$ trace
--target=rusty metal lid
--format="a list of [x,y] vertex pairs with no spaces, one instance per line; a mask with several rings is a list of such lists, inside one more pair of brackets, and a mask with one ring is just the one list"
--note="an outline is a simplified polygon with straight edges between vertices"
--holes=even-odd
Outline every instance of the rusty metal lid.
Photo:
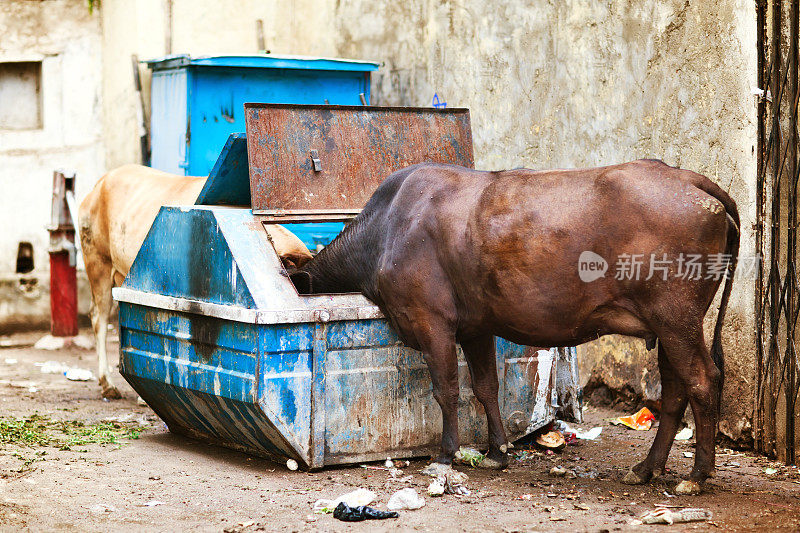
[[472,168],[474,164],[469,109],[445,109],[390,107],[245,103],[245,116],[253,213],[275,210],[345,210],[360,209],[383,180],[394,171],[421,162],[450,163]]

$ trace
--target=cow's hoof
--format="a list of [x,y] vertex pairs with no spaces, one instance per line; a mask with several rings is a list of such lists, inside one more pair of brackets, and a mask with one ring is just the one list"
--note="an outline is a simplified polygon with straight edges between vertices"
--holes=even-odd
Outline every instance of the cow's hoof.
[[487,469],[502,470],[508,466],[508,459],[503,460],[499,460],[486,456],[481,462],[476,465],[478,468]]
[[625,476],[622,481],[624,484],[633,485],[639,485],[646,484],[650,480],[651,476],[643,476],[637,473],[631,468]]
[[102,389],[102,397],[106,399],[111,400],[121,399],[122,396],[118,389],[108,381],[104,376],[99,379],[99,383]]
[[701,493],[701,489],[700,484],[694,481],[688,480],[683,480],[678,484],[674,490],[675,494],[682,495],[697,495]]

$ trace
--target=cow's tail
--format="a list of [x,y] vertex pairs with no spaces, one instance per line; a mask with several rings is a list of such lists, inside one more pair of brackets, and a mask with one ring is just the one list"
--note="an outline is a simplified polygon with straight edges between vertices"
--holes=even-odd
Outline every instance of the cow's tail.
[[720,373],[720,393],[724,377],[724,358],[721,337],[723,323],[732,288],[733,279],[737,265],[740,239],[740,220],[738,210],[735,202],[724,190],[704,176],[696,186],[722,203],[727,214],[728,226],[726,248],[725,252],[728,262],[718,314],[714,330],[711,353],[712,358]]

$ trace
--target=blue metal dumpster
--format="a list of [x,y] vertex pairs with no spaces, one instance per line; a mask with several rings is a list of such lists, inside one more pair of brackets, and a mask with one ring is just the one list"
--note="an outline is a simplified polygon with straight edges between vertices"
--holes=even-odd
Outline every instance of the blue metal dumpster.
[[245,131],[243,105],[250,101],[301,104],[323,104],[360,105],[362,96],[369,103],[370,91],[370,73],[378,68],[378,63],[354,60],[272,55],[193,57],[186,55],[174,55],[145,61],[153,72],[151,92],[152,167],[171,173],[199,176],[208,175],[229,135]]
[[[171,431],[278,460],[294,459],[306,468],[395,457],[428,455],[439,446],[442,414],[432,395],[430,379],[421,354],[402,345],[376,306],[359,294],[299,295],[289,280],[263,226],[273,224],[342,221],[352,218],[384,177],[396,169],[424,160],[473,165],[468,111],[457,110],[247,104],[246,109],[251,208],[208,205],[162,207],[122,287],[113,290],[120,307],[121,374],[166,423]],[[510,438],[517,439],[554,419],[559,397],[577,399],[573,350],[538,350],[497,339],[497,359],[500,382],[500,404]],[[462,442],[484,444],[488,436],[483,409],[472,393],[463,356],[460,361],[461,396],[458,407]],[[220,168],[200,198],[209,205],[232,173]],[[228,150],[218,167],[240,167],[242,151]]]

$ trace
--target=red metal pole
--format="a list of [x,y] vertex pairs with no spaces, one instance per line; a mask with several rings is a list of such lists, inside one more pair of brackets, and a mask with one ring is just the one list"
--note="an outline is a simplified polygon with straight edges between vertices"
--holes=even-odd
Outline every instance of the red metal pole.
[[77,290],[76,267],[70,264],[70,253],[66,251],[50,251],[50,292],[51,314],[51,335],[59,337],[71,337],[78,335],[77,306]]
[[50,293],[51,315],[51,334],[56,337],[72,337],[78,334],[75,230],[66,195],[74,195],[75,175],[67,176],[61,171],[55,171],[53,179],[53,192],[51,216],[51,224],[48,228],[50,235]]

